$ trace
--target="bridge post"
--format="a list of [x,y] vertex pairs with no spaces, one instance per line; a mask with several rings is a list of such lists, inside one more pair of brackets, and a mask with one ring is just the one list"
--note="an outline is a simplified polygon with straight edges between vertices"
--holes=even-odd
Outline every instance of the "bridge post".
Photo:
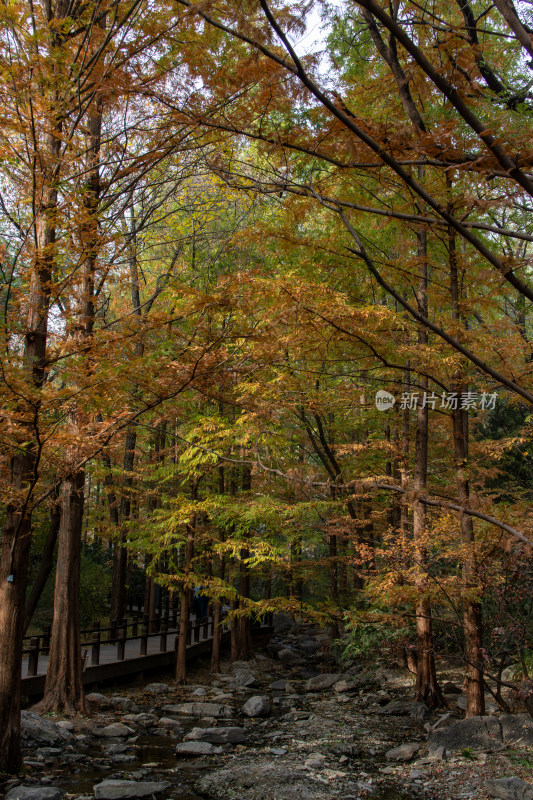
[[100,661],[100,655],[101,633],[98,627],[93,633],[92,647],[91,656],[91,665],[99,665]]
[[[140,655],[147,655],[148,637],[148,625],[145,621],[142,627],[141,639],[140,644]],[[147,615],[145,615],[144,619],[147,620]]]
[[167,648],[167,637],[168,625],[166,617],[162,621],[161,625],[160,642],[160,652],[166,652]]
[[121,623],[119,631],[119,636],[117,644],[117,660],[122,662],[125,658],[125,648],[127,628],[125,623]]
[[111,643],[115,643],[115,642],[117,638],[117,628],[118,622],[116,619],[112,619],[110,624],[109,641]]
[[40,637],[31,637],[30,642],[30,649],[28,661],[28,676],[36,676],[38,671],[38,665],[40,645]]
[[138,616],[135,612],[133,616],[132,627],[132,637],[137,638],[138,636]]
[[202,625],[201,632],[201,637],[205,640],[209,639],[208,638],[209,632],[209,622],[208,618],[206,618]]

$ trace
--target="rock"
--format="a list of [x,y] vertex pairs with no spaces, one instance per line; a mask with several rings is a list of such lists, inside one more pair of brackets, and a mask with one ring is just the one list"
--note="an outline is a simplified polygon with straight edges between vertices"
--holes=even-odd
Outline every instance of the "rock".
[[174,705],[166,705],[162,707],[162,711],[170,713],[201,718],[202,717],[229,718],[233,715],[231,709],[221,704],[205,702],[200,702],[196,703],[193,702]]
[[269,698],[260,696],[252,696],[245,704],[242,708],[242,712],[249,717],[266,717],[271,715],[271,707]]
[[109,697],[99,693],[91,693],[86,696],[87,700],[101,708],[118,708],[130,713],[139,712],[140,710],[136,703],[129,698],[116,695]]
[[422,780],[426,778],[426,774],[416,769],[412,769],[409,775],[409,779],[414,781],[417,780]]
[[446,760],[446,754],[447,756],[446,750],[444,746],[440,746],[430,752],[429,759],[433,761],[442,761]]
[[450,682],[445,682],[442,687],[443,693],[448,694],[455,694],[459,695],[462,694],[462,689]]
[[109,698],[101,693],[94,692],[86,695],[86,698],[89,702],[102,707],[109,706]]
[[206,689],[202,687],[198,687],[191,692],[192,696],[203,696],[207,695],[207,691]]
[[55,724],[60,728],[61,728],[70,732],[72,732],[75,730],[75,726],[73,722],[69,720],[60,720]]
[[235,676],[234,681],[238,686],[251,688],[257,685],[257,680],[255,675],[251,671],[247,670],[239,670],[235,672]]
[[98,800],[128,800],[131,798],[151,798],[161,794],[172,785],[168,781],[150,782],[141,782],[129,780],[122,780],[108,779],[93,787],[94,797]]
[[128,726],[121,723],[112,723],[94,732],[99,736],[107,738],[120,738],[132,735],[136,732]]
[[281,679],[271,683],[269,688],[274,691],[283,691],[289,693],[293,693],[294,689],[290,682],[285,679]]
[[155,682],[156,683],[151,683],[144,687],[144,691],[148,693],[155,694],[159,695],[170,691],[171,687],[168,685],[163,683],[159,683]]
[[314,639],[308,638],[302,638],[298,644],[298,648],[305,653],[309,655],[314,654],[318,650],[320,646],[318,642]]
[[405,762],[410,761],[419,750],[421,745],[418,743],[405,743],[386,752],[385,756],[388,761]]
[[280,661],[287,664],[294,664],[301,663],[302,660],[300,656],[290,648],[284,648],[279,650],[277,654]]
[[322,754],[318,753],[312,753],[306,760],[304,763],[304,767],[311,769],[320,769],[324,767],[326,760],[326,756]]
[[115,695],[109,699],[110,704],[115,708],[119,708],[127,712],[132,713],[136,713],[140,711],[140,709],[136,703],[128,697],[124,697]]
[[123,717],[123,721],[130,723],[136,723],[145,726],[156,724],[158,720],[157,716],[154,714],[143,712],[136,714],[128,714]]
[[[308,771],[298,771],[282,762],[274,761],[270,753],[266,758],[255,757],[253,761],[239,761],[228,768],[212,771],[202,775],[195,785],[196,791],[203,796],[207,796],[213,800],[283,800],[324,800],[325,790],[324,784],[313,778],[313,773]],[[333,796],[329,792],[328,797]]]
[[482,717],[474,717],[456,722],[450,726],[439,729],[432,733],[428,741],[428,746],[430,753],[442,746],[449,751],[460,751],[467,747],[475,750],[490,751],[498,750],[503,744],[502,729],[499,720],[493,717],[486,716]]
[[377,714],[397,716],[409,716],[415,719],[422,719],[429,714],[429,710],[425,704],[421,702],[409,701],[392,701],[383,707],[377,710]]
[[5,796],[5,800],[61,800],[64,796],[64,791],[58,788],[50,786],[28,786],[20,785],[9,790]]
[[177,720],[167,717],[163,717],[158,720],[158,726],[172,729],[173,728],[181,728],[182,727],[181,723]]
[[533,800],[533,785],[524,781],[515,776],[512,777],[486,780],[485,787],[490,796],[502,800]]
[[243,727],[233,727],[203,728],[195,727],[185,736],[185,741],[196,741],[207,742],[213,744],[237,744],[242,743],[245,739],[245,731]]
[[189,757],[193,757],[219,754],[223,752],[223,747],[217,747],[209,742],[199,741],[182,742],[176,746],[176,756]]
[[358,689],[360,685],[358,681],[354,680],[343,680],[345,679],[335,682],[333,688],[336,693],[348,693],[354,691]]
[[306,682],[305,691],[308,692],[322,691],[329,688],[339,681],[341,675],[336,673],[334,674],[322,674],[311,678]]
[[385,687],[392,688],[400,688],[413,683],[412,681],[413,676],[407,671],[396,669],[396,670],[380,667],[374,672],[374,681]]
[[74,738],[71,732],[46,719],[42,718],[33,712],[22,710],[21,716],[22,735],[24,739],[30,739],[48,745],[61,744]]
[[514,715],[511,714],[500,717],[500,722],[502,729],[503,740],[505,744],[509,744],[520,747],[533,746],[533,721],[528,714],[523,713]]

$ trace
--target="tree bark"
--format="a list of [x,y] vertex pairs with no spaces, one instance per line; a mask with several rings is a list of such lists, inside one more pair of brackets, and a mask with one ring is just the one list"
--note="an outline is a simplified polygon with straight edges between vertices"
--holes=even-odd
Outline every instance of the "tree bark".
[[85,471],[81,470],[74,475],[69,475],[63,482],[61,493],[61,518],[58,540],[58,554],[54,598],[54,613],[49,660],[45,686],[44,698],[38,705],[41,711],[60,709],[66,713],[89,712],[83,690],[79,614],[80,585],[79,578],[81,551],[81,536],[83,520],[84,490]]
[[[427,578],[426,574],[427,550],[425,545],[427,520],[425,505],[415,499],[413,506],[413,533],[417,566],[416,586],[419,597],[416,607],[417,663],[416,686],[416,697],[430,708],[440,707],[446,704],[437,680],[433,647],[431,605],[427,596]],[[427,483],[428,449],[428,406],[422,402],[417,409],[414,475],[414,490],[415,494],[425,491]],[[419,265],[419,278],[417,298],[419,308],[426,316],[428,311],[427,288],[428,283],[427,268],[427,233],[421,230],[417,232]],[[418,341],[421,346],[427,345],[428,335],[424,328],[419,328]],[[422,388],[427,392],[428,384],[426,378],[421,378]]]

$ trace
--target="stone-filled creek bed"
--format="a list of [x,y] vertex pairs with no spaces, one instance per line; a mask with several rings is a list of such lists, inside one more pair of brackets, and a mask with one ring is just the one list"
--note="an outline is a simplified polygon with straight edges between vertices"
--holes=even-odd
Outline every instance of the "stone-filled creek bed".
[[55,800],[72,799],[121,800],[144,797],[159,800],[326,800],[487,800],[493,796],[505,800],[533,800],[533,786],[528,782],[533,764],[533,722],[524,714],[506,715],[489,706],[490,716],[463,720],[460,690],[449,681],[445,684],[450,708],[432,713],[421,703],[413,702],[412,676],[403,670],[353,664],[343,673],[330,659],[328,635],[310,626],[288,626],[249,662],[224,663],[220,674],[210,675],[204,663],[193,666],[187,686],[175,686],[169,675],[139,686],[90,693],[92,717],[64,719],[58,716],[39,717],[30,710],[23,712],[25,774],[0,783],[7,800]]

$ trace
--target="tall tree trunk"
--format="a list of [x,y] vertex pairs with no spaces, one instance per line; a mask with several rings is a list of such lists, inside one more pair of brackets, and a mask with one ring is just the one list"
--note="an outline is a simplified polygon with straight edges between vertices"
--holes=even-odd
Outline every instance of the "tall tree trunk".
[[79,617],[81,538],[83,515],[85,474],[83,470],[79,470],[75,475],[70,475],[63,481],[61,493],[61,519],[58,538],[58,553],[54,599],[54,617],[44,697],[39,706],[40,710],[51,710],[60,709],[66,713],[89,712],[83,691]]
[[[78,445],[73,444],[68,455],[69,472],[63,481],[61,493],[61,520],[59,534],[51,643],[44,697],[40,704],[41,709],[85,713],[88,709],[83,690],[79,612],[80,575],[85,477],[85,471],[76,467],[81,455]],[[87,147],[87,183],[83,198],[83,210],[81,215],[80,234],[83,249],[80,280],[77,288],[77,310],[73,338],[84,357],[83,368],[86,377],[92,374],[91,349],[95,315],[94,302],[94,280],[99,243],[98,238],[98,221],[100,190],[100,171],[99,166],[102,119],[102,99],[97,97],[87,115],[86,135]],[[79,408],[75,408],[71,417],[72,427],[79,432],[85,423],[85,413]]]
[[[0,771],[11,773],[19,772],[22,766],[20,739],[21,673],[25,609],[25,599],[31,540],[31,497],[38,473],[39,455],[35,439],[39,423],[36,415],[37,403],[23,409],[24,432],[20,447],[10,458],[10,485],[15,499],[8,501],[2,537],[2,549],[0,559]],[[46,136],[43,149],[38,155],[38,161],[42,166],[42,184],[33,200],[36,206],[35,225],[36,250],[29,290],[29,308],[27,330],[24,340],[23,370],[32,389],[39,390],[44,383],[51,279],[55,257],[57,193],[62,122],[57,115],[59,107],[58,97],[54,97],[51,106],[49,132]],[[49,23],[54,12],[49,8]]]
[[[425,505],[415,499],[413,506],[413,533],[417,566],[416,586],[419,596],[416,609],[417,659],[416,692],[417,699],[423,701],[432,709],[446,704],[437,681],[433,645],[431,605],[427,597],[427,587],[426,510]],[[428,406],[422,402],[417,409],[414,475],[414,495],[425,492],[427,484],[428,450]],[[428,283],[427,268],[427,233],[421,230],[417,232],[419,265],[419,279],[417,296],[418,306],[424,315],[428,315],[427,287]],[[421,346],[427,345],[428,337],[425,329],[419,328],[418,341]],[[427,378],[421,378],[422,389],[426,392],[428,387]]]
[[[182,583],[180,610],[180,621],[178,641],[178,646],[176,670],[176,682],[182,684],[186,683],[186,657],[187,635],[189,627],[189,619],[190,605],[189,601],[190,593],[190,589],[186,580]],[[185,576],[190,571],[194,554],[194,539],[195,521],[194,518],[187,527],[187,539],[185,552],[184,569]]]
[[[463,580],[466,597],[463,615],[463,627],[465,642],[466,672],[466,717],[481,716],[485,711],[482,643],[483,637],[481,604],[467,596],[471,593],[476,576],[476,570],[474,546],[475,542],[473,519],[469,515],[461,514],[460,521],[461,537],[465,547],[465,554],[463,564]],[[468,477],[466,472],[468,460],[468,438],[469,434],[468,411],[459,407],[453,410],[453,431],[457,490],[459,503],[465,506],[469,504],[470,494]],[[452,304],[452,317],[455,322],[460,321],[460,293],[456,249],[456,238],[453,229],[448,228],[448,240],[450,275],[450,285]],[[466,385],[457,374],[455,388],[458,398],[467,389]],[[447,184],[451,189],[451,178]]]

